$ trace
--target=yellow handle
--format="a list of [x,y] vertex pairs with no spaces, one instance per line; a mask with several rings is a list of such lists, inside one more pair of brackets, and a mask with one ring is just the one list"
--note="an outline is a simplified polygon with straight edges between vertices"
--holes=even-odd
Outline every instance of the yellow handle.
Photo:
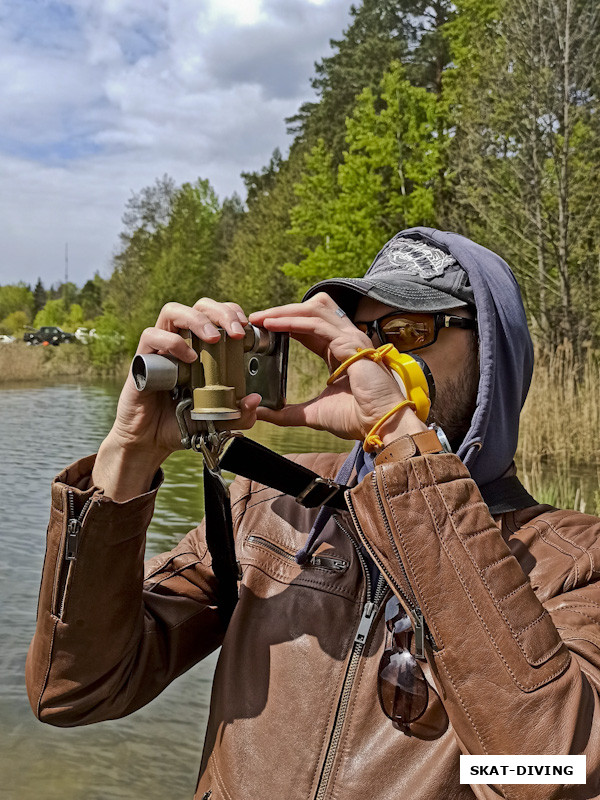
[[407,353],[400,353],[393,347],[385,356],[383,360],[387,367],[395,371],[400,377],[406,390],[406,396],[415,406],[415,413],[421,421],[425,422],[429,414],[430,406],[429,390],[425,374],[415,359]]
[[427,379],[419,363],[407,353],[400,353],[390,343],[376,348],[358,348],[357,352],[344,361],[328,378],[327,385],[332,384],[350,365],[363,358],[367,358],[376,362],[381,362],[388,368],[395,371],[400,377],[406,390],[406,398],[414,407],[415,413],[422,422],[426,422],[431,404]]

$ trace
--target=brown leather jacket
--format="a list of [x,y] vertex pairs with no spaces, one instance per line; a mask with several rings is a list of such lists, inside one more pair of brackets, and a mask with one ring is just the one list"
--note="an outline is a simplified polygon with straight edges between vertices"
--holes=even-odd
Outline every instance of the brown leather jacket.
[[[36,632],[27,661],[27,684],[32,707],[42,721],[65,727],[126,715],[154,698],[170,681],[222,644],[196,798],[215,800],[316,800],[439,800],[443,798],[591,798],[600,795],[600,589],[595,581],[600,573],[599,519],[541,505],[494,521],[463,464],[454,455],[428,455],[380,466],[349,493],[349,512],[335,514],[312,561],[300,568],[293,555],[305,541],[316,512],[304,509],[287,496],[245,480],[236,480],[232,493],[233,516],[243,576],[239,603],[225,635],[214,604],[215,582],[201,527],[190,532],[172,552],[150,560],[142,576],[145,530],[151,518],[155,491],[118,505],[89,484],[92,458],[69,467],[55,481]],[[382,610],[391,590],[419,604],[437,648],[428,647],[425,671],[432,690],[426,713],[407,731],[397,730],[381,710],[377,697],[377,670],[387,637]],[[511,785],[471,786],[459,784],[459,754],[587,754],[588,786]],[[87,500],[75,560],[65,561],[70,499],[78,515]],[[344,456],[323,454],[299,457],[302,462],[324,476],[334,476]],[[359,545],[361,540],[386,577],[378,588],[371,585]],[[364,643],[356,639],[366,602],[375,601],[377,609]]]

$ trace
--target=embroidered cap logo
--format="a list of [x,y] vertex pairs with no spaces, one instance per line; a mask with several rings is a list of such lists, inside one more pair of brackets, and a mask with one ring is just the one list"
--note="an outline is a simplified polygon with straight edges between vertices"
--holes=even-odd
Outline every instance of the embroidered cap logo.
[[408,240],[392,240],[388,249],[383,252],[378,260],[367,274],[373,276],[380,272],[389,272],[390,265],[403,272],[426,279],[441,277],[447,268],[457,263],[453,257],[423,242]]

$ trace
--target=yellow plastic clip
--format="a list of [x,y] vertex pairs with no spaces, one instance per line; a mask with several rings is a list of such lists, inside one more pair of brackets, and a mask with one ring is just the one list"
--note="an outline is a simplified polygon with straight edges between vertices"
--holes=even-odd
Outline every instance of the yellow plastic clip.
[[415,413],[421,421],[425,422],[429,416],[430,404],[429,391],[427,381],[422,369],[415,359],[407,353],[400,353],[393,347],[385,356],[383,360],[386,366],[397,373],[401,379],[406,391],[406,396],[415,406]]
[[376,348],[359,348],[357,352],[344,361],[330,376],[327,381],[327,386],[332,383],[351,365],[364,357],[377,363],[381,363],[398,374],[404,386],[406,398],[413,404],[415,412],[419,419],[424,422],[428,419],[430,407],[429,389],[426,377],[421,367],[415,359],[407,353],[400,353],[390,343]]

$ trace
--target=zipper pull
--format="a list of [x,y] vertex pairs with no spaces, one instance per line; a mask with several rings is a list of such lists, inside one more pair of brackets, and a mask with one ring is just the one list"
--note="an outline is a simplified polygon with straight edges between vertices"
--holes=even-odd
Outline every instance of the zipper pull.
[[415,656],[417,659],[421,659],[425,658],[425,622],[421,611],[418,607],[414,609],[414,623],[413,628],[414,632]]
[[376,606],[374,602],[368,601],[364,607],[363,612],[355,638],[353,643],[361,644],[365,643],[375,617]]
[[65,561],[72,561],[76,559],[78,540],[78,536],[81,526],[80,521],[76,518],[68,519],[65,548]]
[[337,572],[344,572],[348,567],[348,562],[342,559],[338,559],[324,556],[313,556],[311,560],[314,566],[327,568]]

